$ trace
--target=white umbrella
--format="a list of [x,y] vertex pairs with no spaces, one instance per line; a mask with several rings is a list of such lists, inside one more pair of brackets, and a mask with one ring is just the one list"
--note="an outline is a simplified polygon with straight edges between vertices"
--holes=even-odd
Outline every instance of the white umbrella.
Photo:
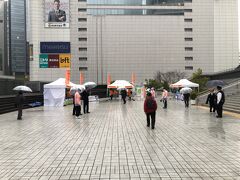
[[185,87],[181,89],[180,92],[182,94],[187,94],[192,92],[192,89],[188,87]]
[[74,95],[76,91],[79,91],[80,93],[84,91],[85,90],[85,86],[83,85],[76,85],[72,87],[71,86],[70,93],[72,95]]
[[86,88],[87,89],[92,89],[97,86],[95,82],[88,82],[84,83],[84,85]]
[[12,90],[18,91],[31,92],[33,91],[28,87],[26,86],[17,86]]

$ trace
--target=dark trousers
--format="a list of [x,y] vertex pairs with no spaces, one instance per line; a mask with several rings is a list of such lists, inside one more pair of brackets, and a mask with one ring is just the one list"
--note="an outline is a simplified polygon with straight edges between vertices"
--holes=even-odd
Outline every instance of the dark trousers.
[[162,108],[167,108],[167,99],[163,99],[163,100],[164,107]]
[[75,115],[76,113],[76,108],[74,103],[73,106],[73,111],[72,115]]
[[224,105],[220,103],[218,104],[217,105],[217,113],[218,117],[222,117],[223,106]]
[[81,110],[81,106],[77,106],[75,105],[76,116],[78,117],[80,114]]
[[122,97],[124,104],[126,104],[126,97]]
[[147,125],[149,128],[150,124],[150,117],[151,119],[151,126],[153,130],[155,127],[155,120],[156,112],[152,112],[150,113],[146,113],[147,119]]
[[189,99],[187,97],[185,100],[184,98],[185,107],[189,107]]
[[89,101],[84,101],[83,104],[83,110],[84,114],[88,112],[89,112]]
[[210,106],[210,112],[215,112],[215,108],[216,110],[215,105],[216,104],[210,104],[209,108]]
[[17,119],[22,119],[22,105],[18,105],[18,115]]
[[110,97],[112,101],[113,95],[110,96]]

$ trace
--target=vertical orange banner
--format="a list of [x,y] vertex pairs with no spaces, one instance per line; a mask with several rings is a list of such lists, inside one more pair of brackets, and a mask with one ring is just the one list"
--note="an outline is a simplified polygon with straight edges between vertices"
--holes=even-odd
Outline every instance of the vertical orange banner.
[[132,73],[132,76],[131,81],[134,86],[136,80],[136,76],[135,73]]
[[110,85],[111,83],[111,76],[112,75],[108,74],[107,81],[107,85]]
[[70,82],[70,69],[67,69],[65,73],[65,82],[66,86],[68,86]]
[[81,71],[80,73],[80,84],[81,86],[84,82],[84,75]]

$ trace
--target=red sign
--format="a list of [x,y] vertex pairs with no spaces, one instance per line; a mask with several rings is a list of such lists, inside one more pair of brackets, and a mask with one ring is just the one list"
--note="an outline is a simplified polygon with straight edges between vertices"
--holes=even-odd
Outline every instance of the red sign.
[[59,68],[59,55],[57,55],[49,54],[48,57],[48,67],[51,68]]

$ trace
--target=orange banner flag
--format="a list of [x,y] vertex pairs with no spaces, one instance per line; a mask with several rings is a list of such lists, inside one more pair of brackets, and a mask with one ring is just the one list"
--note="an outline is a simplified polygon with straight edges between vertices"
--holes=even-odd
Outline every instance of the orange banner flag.
[[80,84],[81,86],[84,82],[84,75],[81,71],[80,73]]
[[132,76],[131,81],[134,86],[136,80],[136,76],[135,73],[132,73]]
[[68,86],[70,82],[70,69],[67,69],[65,73],[65,82],[66,86]]
[[108,74],[107,81],[107,85],[110,85],[111,83],[111,76],[112,75]]

